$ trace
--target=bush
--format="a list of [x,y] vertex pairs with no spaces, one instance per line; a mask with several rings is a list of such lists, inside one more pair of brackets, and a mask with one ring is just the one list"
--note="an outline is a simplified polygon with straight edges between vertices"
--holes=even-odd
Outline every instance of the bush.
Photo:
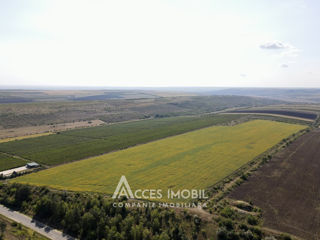
[[248,175],[246,174],[242,174],[241,179],[245,181],[248,179]]
[[228,233],[227,239],[230,240],[237,240],[241,238],[239,236],[236,232],[232,231]]
[[254,234],[254,239],[258,239],[256,240],[260,239],[258,240],[262,239],[262,234],[263,236],[262,231],[260,228],[256,227],[252,227],[251,229],[250,227],[250,231]]
[[245,240],[253,240],[254,238],[254,237],[253,233],[249,230],[241,234],[241,237]]
[[221,210],[220,214],[224,217],[226,218],[230,218],[234,216],[234,211],[229,207],[225,207],[225,208]]
[[292,239],[289,235],[285,234],[281,234],[280,237],[281,240],[291,240]]
[[231,230],[233,230],[234,226],[233,227],[233,222],[229,219],[224,219],[220,221],[219,225],[220,227],[224,227],[226,229],[230,231]]
[[258,221],[259,222],[257,218],[254,216],[250,215],[247,219],[248,224],[253,225],[258,225]]
[[227,240],[227,234],[228,234],[225,228],[219,228],[217,232],[217,239],[220,240]]
[[247,225],[242,223],[242,224],[239,225],[239,228],[244,231],[247,231],[249,229]]
[[247,211],[251,212],[253,210],[253,206],[252,205],[245,202],[239,201],[235,204],[237,208]]

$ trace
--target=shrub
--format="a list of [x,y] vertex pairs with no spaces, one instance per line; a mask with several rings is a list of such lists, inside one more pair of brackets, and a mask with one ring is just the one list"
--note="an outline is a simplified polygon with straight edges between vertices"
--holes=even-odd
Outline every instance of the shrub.
[[259,221],[258,220],[255,216],[250,215],[247,219],[248,224],[253,225],[257,225]]
[[220,214],[224,217],[226,218],[230,218],[234,216],[234,211],[229,207],[225,207],[225,208],[221,210]]
[[227,240],[227,232],[225,228],[219,228],[217,232],[217,239],[220,240]]
[[242,230],[247,231],[249,229],[247,225],[242,223],[242,224],[239,225],[239,228]]
[[224,219],[220,221],[219,226],[222,227],[226,228],[228,230],[232,230],[234,228],[233,223],[230,219]]
[[281,240],[291,240],[292,239],[289,235],[285,234],[281,234],[280,237]]
[[243,174],[241,177],[242,180],[246,181],[248,179],[248,175],[247,174]]

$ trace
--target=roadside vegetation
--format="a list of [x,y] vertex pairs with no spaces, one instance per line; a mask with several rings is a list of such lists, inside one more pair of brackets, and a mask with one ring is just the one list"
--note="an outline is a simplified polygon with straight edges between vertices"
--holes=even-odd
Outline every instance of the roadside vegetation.
[[128,201],[124,198],[116,201],[118,206],[123,202],[123,207],[113,207],[115,201],[102,195],[51,190],[45,187],[40,187],[18,184],[0,184],[0,203],[6,206],[28,215],[38,220],[56,228],[70,235],[83,240],[168,240],[172,239],[177,240],[258,240],[262,239],[267,240],[291,240],[290,236],[285,234],[268,232],[262,227],[261,210],[249,203],[237,202],[221,201],[210,218],[203,218],[200,214],[196,214],[190,209],[181,209],[167,208],[155,206],[147,206],[142,208],[124,207]]
[[1,215],[0,216],[0,239],[3,240],[47,240],[49,239],[32,230],[24,226]]
[[33,187],[26,185],[13,184],[13,185],[0,185],[0,203],[34,217],[39,220],[64,231],[73,236],[81,239],[90,240],[108,239],[121,240],[146,240],[150,239],[159,240],[165,240],[174,239],[178,240],[191,239],[207,239],[202,237],[203,233],[201,230],[201,218],[187,214],[185,216],[176,214],[174,210],[165,208],[154,207],[140,208],[112,207],[113,200],[104,197],[100,195],[51,191],[44,187]]

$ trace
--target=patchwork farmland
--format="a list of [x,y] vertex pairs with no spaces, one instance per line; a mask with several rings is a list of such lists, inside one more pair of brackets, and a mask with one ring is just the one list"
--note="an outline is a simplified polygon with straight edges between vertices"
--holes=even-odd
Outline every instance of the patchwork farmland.
[[320,1],[302,0],[260,1],[66,1],[33,0],[29,1],[0,1],[0,120],[0,240],[34,240],[42,238],[53,240],[320,240],[320,96],[319,43]]
[[28,160],[38,162],[45,165],[56,165],[102,154],[159,139],[187,132],[193,130],[218,124],[228,124],[233,121],[240,121],[244,117],[240,115],[207,115],[203,116],[190,116],[165,118],[135,121],[82,129],[72,130],[46,136],[2,143],[0,143],[0,152],[4,152],[8,154],[16,155]]
[[[31,162],[39,163],[42,168],[33,168],[26,172],[17,173],[11,176],[3,175],[0,187],[0,204],[26,214],[79,239],[93,240],[100,239],[194,239],[201,240],[212,239],[223,240],[227,239],[256,240],[274,237],[278,240],[289,240],[287,233],[300,234],[277,225],[267,225],[273,229],[263,228],[271,218],[262,204],[262,210],[257,202],[238,202],[228,198],[229,193],[237,186],[245,184],[249,177],[255,174],[278,153],[285,151],[295,139],[299,140],[307,132],[317,129],[319,122],[319,108],[314,105],[296,105],[272,102],[257,98],[243,98],[223,96],[215,97],[189,97],[93,101],[43,102],[3,105],[0,111],[2,115],[1,132],[8,134],[0,139],[0,169],[5,170],[26,165]],[[157,205],[157,199],[144,198],[140,199],[111,198],[121,176],[126,176],[132,190],[141,189],[162,189],[162,200],[174,204],[181,201],[206,204],[202,209],[184,206],[169,208]],[[207,190],[208,199],[166,199],[168,187],[176,192],[183,189]],[[302,204],[307,214],[301,214],[305,223],[310,215],[313,226],[317,223],[317,207],[308,201],[308,207]],[[91,117],[82,122],[91,127],[78,129],[63,129],[57,128],[61,119],[63,125],[72,125],[84,119],[77,117],[81,116]],[[281,110],[277,113],[228,113],[232,111],[244,111],[247,110]],[[127,207],[129,203],[155,204],[156,208],[134,207]],[[314,190],[317,185],[310,180],[311,186],[303,185],[306,191],[305,196]],[[57,122],[50,110],[57,111],[62,118]],[[99,119],[104,121],[101,126],[94,126],[93,119]],[[41,127],[55,130],[51,133],[42,133]],[[300,225],[289,218],[294,227],[304,229]],[[311,113],[306,116],[295,116],[297,112]],[[125,204],[125,208],[113,206],[119,203]],[[279,217],[278,222],[291,223]],[[280,190],[274,195],[279,196],[285,190]],[[307,232],[313,233],[314,228],[307,228]],[[292,166],[290,172],[299,172]],[[19,117],[12,115],[13,110]],[[93,110],[92,106],[101,106]],[[252,188],[261,186],[253,184]],[[115,119],[109,121],[108,116]],[[70,122],[70,117],[76,118]],[[280,171],[280,166],[274,166]],[[108,124],[117,121],[123,122]],[[291,204],[291,209],[296,208]]]
[[112,194],[121,176],[125,175],[130,183],[132,189],[143,188],[154,188],[166,190],[168,188],[206,188],[214,184],[285,138],[296,132],[305,128],[306,126],[262,120],[255,120],[232,126],[214,126],[148,143],[120,151],[67,164],[17,178],[14,182],[38,185],[44,185],[59,189],[100,192]]

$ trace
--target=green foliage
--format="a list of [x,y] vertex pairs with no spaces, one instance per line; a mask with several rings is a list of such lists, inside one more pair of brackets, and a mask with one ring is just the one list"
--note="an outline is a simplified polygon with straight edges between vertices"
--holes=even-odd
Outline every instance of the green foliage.
[[233,220],[227,219],[223,219],[225,218],[221,219],[220,218],[219,225],[219,226],[224,228],[229,231],[234,229],[234,225],[232,221]]
[[232,218],[234,214],[234,211],[229,207],[224,207],[226,208],[222,209],[220,213],[221,215],[222,216],[226,218]]
[[242,180],[246,181],[248,179],[248,175],[246,174],[242,174],[241,177]]
[[291,240],[292,239],[289,235],[285,234],[281,234],[279,238],[281,240]]
[[[16,184],[0,185],[0,203],[12,208],[12,201],[9,199],[14,199],[16,210],[31,214],[38,219],[67,233],[80,239],[91,240],[107,239],[130,240],[150,240],[154,239],[163,240],[168,240],[172,239],[181,240],[190,239],[192,234],[197,237],[202,234],[195,231],[191,233],[192,229],[196,229],[201,227],[201,222],[197,217],[193,217],[191,222],[183,217],[176,214],[170,209],[156,207],[150,208],[137,208],[113,207],[113,200],[97,195],[51,191],[44,188]],[[24,192],[27,187],[28,197],[22,197],[16,192]],[[25,202],[28,208],[20,208]]]
[[4,234],[7,226],[5,222],[1,221],[0,222],[0,240],[4,238]]
[[251,216],[248,216],[247,220],[248,224],[253,225],[257,225],[259,222],[258,218],[254,216],[250,215]]
[[236,240],[240,239],[239,235],[234,230],[230,230],[223,228],[225,227],[220,227],[217,232],[217,239],[220,240]]
[[228,233],[226,229],[224,228],[219,228],[217,232],[217,239],[220,240],[227,240]]

